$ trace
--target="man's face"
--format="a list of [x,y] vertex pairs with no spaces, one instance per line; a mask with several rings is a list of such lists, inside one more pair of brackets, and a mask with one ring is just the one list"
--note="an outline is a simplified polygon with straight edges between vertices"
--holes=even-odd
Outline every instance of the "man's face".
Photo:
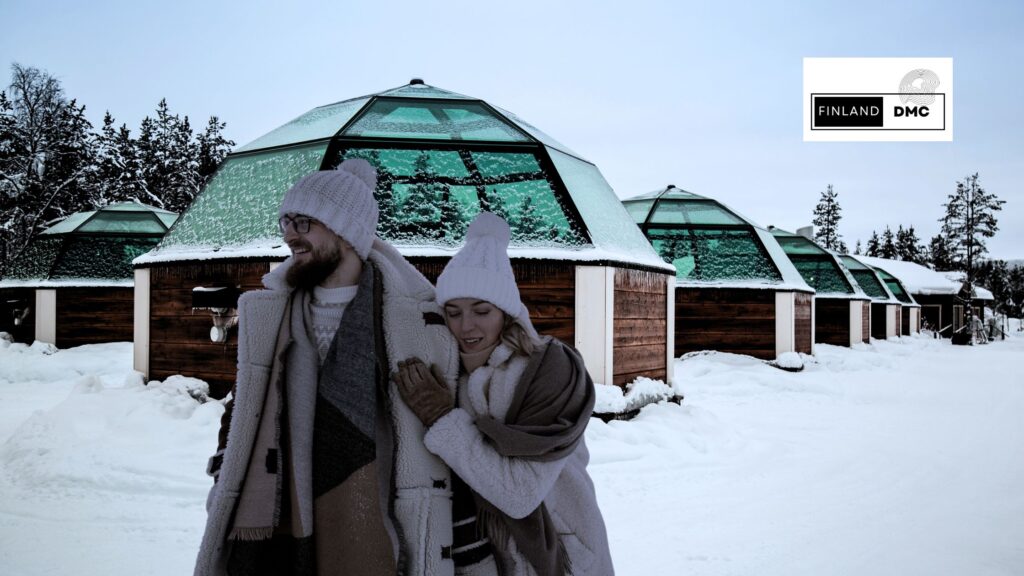
[[310,289],[322,283],[341,263],[344,257],[354,257],[354,252],[346,242],[317,220],[296,214],[288,214],[281,220],[282,226],[283,238],[291,250],[294,262],[287,273],[287,282],[294,287]]

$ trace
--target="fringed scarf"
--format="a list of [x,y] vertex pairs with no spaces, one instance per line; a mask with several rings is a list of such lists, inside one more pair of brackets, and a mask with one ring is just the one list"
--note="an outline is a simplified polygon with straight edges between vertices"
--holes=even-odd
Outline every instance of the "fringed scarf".
[[[503,456],[542,461],[550,461],[568,457],[581,441],[595,403],[594,385],[578,352],[556,340],[546,337],[548,341],[534,352],[518,384],[504,422],[487,415],[476,418],[476,426]],[[497,563],[502,574],[507,574],[512,561],[505,544],[511,539],[519,552],[530,564],[539,576],[552,576],[570,573],[571,567],[547,508],[543,503],[529,515],[520,519],[513,519],[474,492],[479,521],[494,546]]]
[[289,556],[286,573],[299,574],[394,575],[395,571],[392,541],[386,530],[377,471],[376,429],[378,394],[386,370],[380,364],[377,337],[381,282],[374,267],[367,263],[360,280],[359,292],[346,310],[325,361],[320,368],[309,315],[309,292],[296,291],[282,322],[275,359],[253,451],[229,538],[235,541],[229,564],[231,574],[281,573],[281,555]]

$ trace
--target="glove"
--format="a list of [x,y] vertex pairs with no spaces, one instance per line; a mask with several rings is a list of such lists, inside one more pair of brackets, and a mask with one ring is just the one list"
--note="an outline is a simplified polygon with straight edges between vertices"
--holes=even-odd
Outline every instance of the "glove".
[[397,386],[402,397],[406,404],[427,428],[454,408],[454,400],[445,383],[443,376],[437,366],[433,365],[429,369],[425,363],[418,358],[414,357],[398,363],[398,369],[392,376],[392,380]]

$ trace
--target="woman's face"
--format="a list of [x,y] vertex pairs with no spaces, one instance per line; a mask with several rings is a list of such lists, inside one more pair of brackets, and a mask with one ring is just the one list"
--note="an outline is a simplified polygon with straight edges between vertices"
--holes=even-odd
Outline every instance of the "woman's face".
[[473,298],[459,298],[448,301],[444,306],[446,323],[450,331],[458,342],[460,351],[464,353],[478,352],[494,346],[499,341],[504,323],[504,312],[490,302]]

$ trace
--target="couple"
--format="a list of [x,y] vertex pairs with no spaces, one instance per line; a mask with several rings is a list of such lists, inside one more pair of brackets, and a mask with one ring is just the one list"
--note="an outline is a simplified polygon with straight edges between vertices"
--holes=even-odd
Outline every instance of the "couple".
[[263,278],[268,290],[245,293],[239,301],[238,371],[235,389],[223,417],[218,449],[207,470],[216,479],[207,501],[208,517],[195,574],[270,575],[604,575],[613,573],[605,528],[586,467],[589,457],[583,435],[594,404],[594,387],[578,352],[556,340],[538,336],[520,299],[508,255],[509,225],[493,214],[481,213],[468,228],[465,245],[449,262],[434,287],[391,246],[377,238],[376,171],[366,160],[349,159],[334,170],[317,172],[300,179],[285,195],[280,210],[280,228],[293,256]]

